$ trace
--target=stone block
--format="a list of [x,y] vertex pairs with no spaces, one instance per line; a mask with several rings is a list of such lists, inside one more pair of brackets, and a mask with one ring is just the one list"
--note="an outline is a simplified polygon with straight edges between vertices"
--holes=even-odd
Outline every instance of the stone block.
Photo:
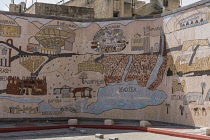
[[103,139],[104,137],[104,135],[102,134],[95,134],[95,137],[98,138]]
[[119,140],[119,138],[115,137],[110,137],[109,140]]
[[140,126],[143,127],[150,127],[151,125],[151,123],[147,121],[140,121]]
[[75,131],[76,129],[76,127],[69,127],[70,130]]
[[76,119],[69,119],[68,121],[68,125],[77,125],[78,124],[78,120]]
[[201,134],[206,136],[210,136],[210,127],[203,127],[205,128],[200,128],[201,132]]
[[78,131],[82,134],[87,134],[87,131],[85,130],[80,130]]
[[110,119],[107,119],[104,121],[104,125],[114,125],[114,121]]

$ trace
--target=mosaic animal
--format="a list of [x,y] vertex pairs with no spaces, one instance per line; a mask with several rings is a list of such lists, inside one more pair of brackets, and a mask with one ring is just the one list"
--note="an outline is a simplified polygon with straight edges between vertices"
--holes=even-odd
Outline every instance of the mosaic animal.
[[[83,98],[87,97],[92,98],[91,92],[92,90],[92,88],[86,87],[82,87],[80,88],[76,88],[72,91],[73,95],[74,93],[73,98],[76,98],[76,94],[77,92],[81,92],[81,98]],[[89,91],[89,95],[87,96],[85,96],[85,91]]]

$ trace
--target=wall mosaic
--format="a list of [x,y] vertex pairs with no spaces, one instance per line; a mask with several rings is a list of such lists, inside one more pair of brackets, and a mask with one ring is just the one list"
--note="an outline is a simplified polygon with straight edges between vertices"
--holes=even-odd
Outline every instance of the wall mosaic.
[[[0,118],[27,118],[50,117],[81,117],[104,118],[133,119],[141,119],[161,121],[191,125],[206,126],[210,126],[210,124],[207,120],[210,109],[210,84],[209,80],[210,70],[210,49],[209,41],[210,37],[207,29],[209,26],[210,12],[208,6],[203,5],[198,8],[194,8],[174,14],[163,17],[144,20],[145,19],[116,21],[109,21],[86,23],[82,23],[62,20],[38,18],[0,14],[0,113]],[[197,118],[202,116],[202,120]]]

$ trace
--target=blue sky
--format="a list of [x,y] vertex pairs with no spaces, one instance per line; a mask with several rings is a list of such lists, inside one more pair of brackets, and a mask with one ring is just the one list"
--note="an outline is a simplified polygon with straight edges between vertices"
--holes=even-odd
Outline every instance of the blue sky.
[[[19,2],[27,1],[27,7],[29,7],[32,3],[32,1],[35,2],[35,1],[40,2],[48,3],[52,3],[54,4],[62,0],[15,0],[14,0],[16,4],[21,3]],[[7,6],[9,6],[9,5],[11,2],[11,0],[0,0],[0,10],[4,11],[8,11],[9,10]],[[183,6],[196,2],[200,0],[182,0],[182,6]],[[146,0],[144,1],[148,2],[151,0]],[[67,1],[69,0],[65,0],[65,2]]]

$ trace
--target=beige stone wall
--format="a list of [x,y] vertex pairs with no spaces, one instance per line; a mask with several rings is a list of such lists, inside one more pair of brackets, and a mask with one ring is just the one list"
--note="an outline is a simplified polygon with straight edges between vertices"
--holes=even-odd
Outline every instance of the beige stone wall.
[[90,8],[82,7],[69,6],[61,5],[50,4],[44,3],[36,3],[33,5],[25,11],[23,12],[26,13],[40,15],[46,15],[53,16],[66,17],[79,18],[83,19],[94,18],[94,9]]
[[155,12],[155,10],[151,3],[149,3],[144,5],[140,8],[139,9],[135,9],[135,14],[142,16],[150,15],[154,10]]
[[63,4],[64,5],[71,6],[84,7],[91,7],[91,5],[97,0],[91,0],[93,1],[88,0],[90,1],[78,0],[73,0],[69,1]]
[[[168,5],[169,6],[165,7],[165,12],[169,11],[180,8],[180,0],[168,0]],[[160,1],[163,2],[163,0]]]
[[138,15],[144,16],[145,15],[149,15],[160,14],[164,12],[166,12],[180,8],[180,0],[168,0],[168,6],[164,6],[163,1],[165,0],[151,0],[150,3],[148,3],[144,5],[143,6],[136,9],[135,12]]
[[136,1],[135,4],[135,9],[137,9],[141,7],[147,3],[144,1]]
[[131,13],[132,9],[130,8],[132,8],[130,3],[125,3],[124,8],[124,16],[127,17],[131,17],[132,15],[132,11]]
[[113,17],[113,6],[114,8],[113,3],[115,1],[111,0],[106,1],[108,0],[91,0],[87,1],[81,0],[73,0],[65,3],[64,4],[64,5],[71,6],[85,7],[88,8],[94,8],[95,14],[95,18],[109,18]]
[[20,10],[20,5],[12,4],[10,4],[9,7],[9,11],[12,12],[18,12],[19,14]]
[[[90,1],[92,0],[87,1],[81,0],[74,0],[67,2],[63,5],[72,6],[77,6],[81,7],[94,8],[95,12],[95,18],[112,18],[113,16],[113,12],[119,12],[119,17],[125,17],[132,16],[131,11],[131,0],[107,0],[99,0],[101,1],[94,0]],[[136,8],[138,8],[144,5],[145,3],[146,2],[136,1],[135,0]]]
[[33,5],[24,11],[24,13],[35,14],[36,13],[35,8],[36,10],[36,5],[35,4]]

